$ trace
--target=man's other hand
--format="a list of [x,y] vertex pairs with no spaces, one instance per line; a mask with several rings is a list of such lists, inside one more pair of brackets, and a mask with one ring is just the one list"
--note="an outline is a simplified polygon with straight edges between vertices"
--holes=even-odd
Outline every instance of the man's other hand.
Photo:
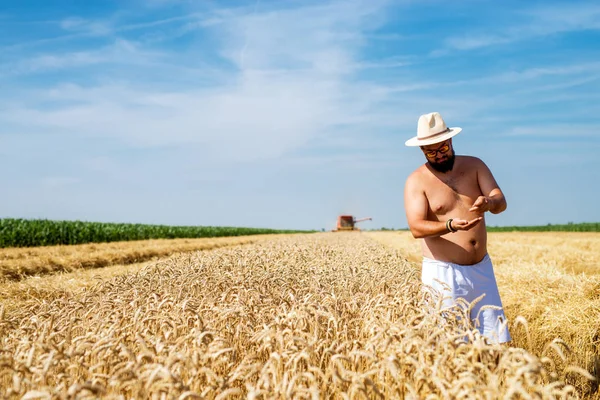
[[490,210],[491,206],[491,200],[485,196],[479,196],[473,204],[469,211],[473,212],[482,213],[483,213]]

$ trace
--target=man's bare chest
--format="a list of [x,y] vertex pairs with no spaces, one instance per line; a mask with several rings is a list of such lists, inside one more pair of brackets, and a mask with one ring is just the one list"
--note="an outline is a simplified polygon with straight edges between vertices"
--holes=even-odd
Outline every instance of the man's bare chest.
[[433,176],[428,180],[425,192],[431,211],[437,215],[442,215],[459,208],[470,207],[477,197],[481,195],[481,191],[478,184],[476,174],[463,171],[457,172],[451,175],[437,176]]

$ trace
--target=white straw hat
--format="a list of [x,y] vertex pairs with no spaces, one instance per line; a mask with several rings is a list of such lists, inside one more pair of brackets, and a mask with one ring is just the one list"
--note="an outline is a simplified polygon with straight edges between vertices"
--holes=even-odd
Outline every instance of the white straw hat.
[[410,139],[405,142],[405,146],[424,146],[442,142],[456,135],[461,132],[462,128],[456,127],[448,128],[441,115],[437,112],[421,115],[418,122],[417,136]]

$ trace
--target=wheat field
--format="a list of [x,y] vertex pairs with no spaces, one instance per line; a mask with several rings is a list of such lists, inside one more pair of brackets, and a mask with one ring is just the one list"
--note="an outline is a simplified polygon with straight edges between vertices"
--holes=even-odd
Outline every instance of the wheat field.
[[276,235],[266,234],[256,235],[209,238],[179,239],[158,239],[102,243],[93,243],[73,245],[65,245],[30,247],[0,248],[0,283],[19,281],[31,276],[78,271],[85,269],[93,269],[122,264],[138,263],[179,252],[186,252],[198,250],[205,250],[234,245],[252,243],[263,240],[267,240]]
[[[550,329],[542,329],[543,320],[528,320],[525,312],[553,295],[535,293],[541,286],[533,286],[518,268],[500,273],[500,260],[496,269],[508,316],[516,318],[511,328],[515,342],[508,346],[488,344],[465,320],[463,310],[457,309],[443,315],[420,286],[416,242],[396,233],[364,233],[348,232],[273,237],[256,243],[183,253],[103,275],[99,269],[96,282],[89,279],[93,271],[85,271],[86,281],[77,290],[77,273],[67,274],[68,280],[53,276],[25,279],[17,298],[4,297],[0,303],[0,398],[226,399],[349,398],[595,398],[590,366],[572,362],[574,342],[583,346],[589,331],[576,332],[575,337],[556,339],[554,333],[568,332],[560,310],[590,295],[589,304],[578,304],[581,309],[599,305],[592,289],[599,275],[586,275],[583,270],[562,265],[544,275],[544,279],[573,279],[565,286],[551,287],[554,295],[568,294],[558,307],[547,303],[546,321],[556,319]],[[592,327],[599,313],[573,323],[572,331]],[[48,280],[54,282],[38,292],[32,289]]]
[[[576,365],[585,369],[597,378],[600,377],[600,233],[566,232],[488,232],[488,250],[492,258],[502,300],[508,318],[514,321],[518,319],[528,322],[511,328],[513,340],[511,345],[521,347],[540,357],[548,350],[549,344],[558,339],[562,342],[564,360],[560,357],[554,359],[558,370],[564,371],[568,365]],[[421,247],[419,241],[414,239],[408,232],[369,232],[370,237],[401,252],[414,268],[420,268]],[[581,392],[599,399],[598,383],[566,377],[564,378],[581,388]]]

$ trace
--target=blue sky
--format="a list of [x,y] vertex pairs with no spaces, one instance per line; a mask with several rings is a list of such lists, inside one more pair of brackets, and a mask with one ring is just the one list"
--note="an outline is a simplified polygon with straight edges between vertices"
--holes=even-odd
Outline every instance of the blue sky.
[[217,225],[330,230],[340,212],[372,217],[363,228],[406,227],[402,193],[407,175],[426,160],[417,148],[404,147],[405,140],[415,135],[419,114],[440,111],[448,125],[464,128],[454,140],[456,153],[478,156],[487,163],[507,196],[507,212],[486,217],[489,225],[516,225],[600,221],[600,158],[600,6],[597,2],[507,1],[407,1],[357,0],[329,1],[89,0],[85,2],[64,1],[0,0],[0,153],[1,217],[37,218],[186,225]]

